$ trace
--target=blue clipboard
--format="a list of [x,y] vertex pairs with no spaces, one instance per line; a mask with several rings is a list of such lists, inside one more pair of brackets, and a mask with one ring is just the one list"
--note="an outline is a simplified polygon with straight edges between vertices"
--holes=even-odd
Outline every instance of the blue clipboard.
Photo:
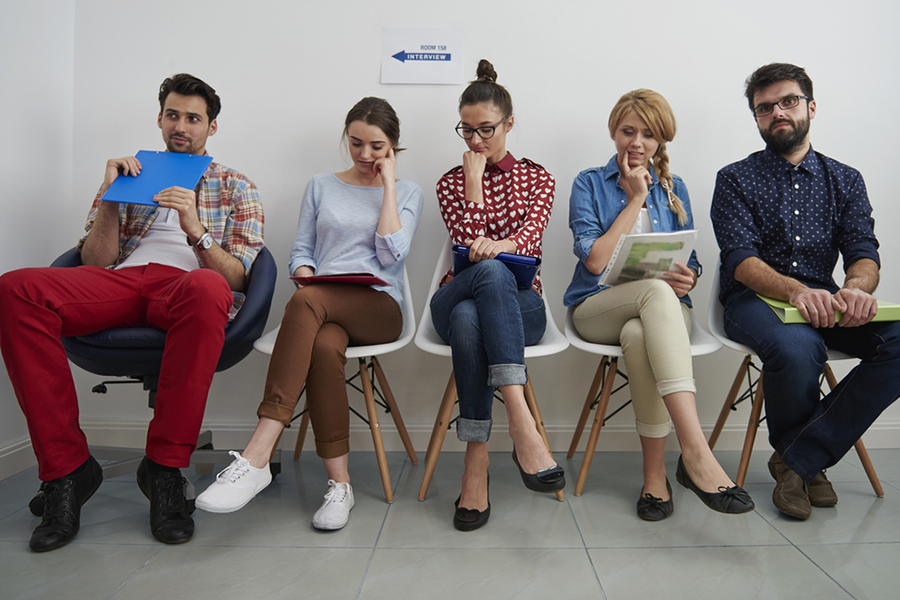
[[[518,289],[527,289],[532,287],[538,269],[541,263],[541,259],[529,256],[506,253],[500,253],[495,257],[508,267],[515,277]],[[469,248],[463,245],[453,245],[452,250],[454,276],[474,264],[468,259]]]
[[135,177],[119,175],[102,196],[102,201],[158,206],[152,199],[155,194],[170,187],[176,186],[188,189],[194,189],[212,161],[212,157],[161,151],[149,151],[141,150],[135,156],[141,164],[141,173]]

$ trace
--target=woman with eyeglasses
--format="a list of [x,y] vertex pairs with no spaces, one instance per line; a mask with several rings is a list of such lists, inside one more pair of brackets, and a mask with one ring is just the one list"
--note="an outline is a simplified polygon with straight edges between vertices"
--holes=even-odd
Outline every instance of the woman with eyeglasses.
[[500,252],[541,257],[541,239],[550,215],[555,191],[555,180],[543,167],[527,159],[515,159],[506,149],[506,136],[515,124],[510,92],[496,82],[497,74],[489,61],[480,60],[476,77],[459,98],[460,121],[456,129],[468,147],[461,164],[441,177],[436,187],[441,213],[453,243],[468,246],[472,266],[454,276],[451,270],[445,275],[430,304],[435,330],[450,345],[459,401],[458,438],[467,443],[462,489],[453,520],[455,528],[467,532],[485,525],[490,513],[487,443],[491,430],[494,389],[499,388],[509,420],[509,433],[514,443],[513,458],[528,489],[552,493],[565,487],[564,472],[547,449],[526,403],[523,389],[527,381],[523,347],[537,343],[545,332],[546,320],[539,275],[530,289],[518,289],[513,273],[496,258]]
[[262,401],[257,411],[259,422],[243,453],[231,452],[235,459],[196,500],[197,507],[212,513],[229,513],[241,509],[272,481],[268,461],[284,427],[289,424],[304,386],[318,456],[322,458],[328,479],[324,502],[312,517],[312,526],[321,530],[337,530],[345,526],[355,502],[348,469],[349,437],[349,410],[344,374],[346,346],[380,344],[396,340],[401,335],[404,261],[420,218],[424,199],[421,188],[413,182],[395,177],[395,155],[399,152],[400,122],[393,108],[385,99],[370,97],[361,99],[346,115],[343,136],[353,165],[341,172],[317,174],[310,180],[301,200],[299,226],[290,257],[290,274],[296,277],[362,272],[374,274],[389,284],[383,287],[342,283],[311,283],[299,285],[288,303],[272,353]]
[[583,171],[576,178],[571,193],[569,225],[575,238],[574,251],[579,260],[564,299],[565,306],[574,306],[573,323],[579,334],[589,342],[621,345],[628,374],[635,416],[643,453],[643,485],[636,509],[640,519],[657,522],[673,514],[674,504],[664,462],[665,441],[673,421],[682,451],[676,470],[677,481],[695,493],[713,511],[742,514],[755,508],[750,496],[727,476],[708,447],[697,416],[689,334],[691,327],[691,302],[688,292],[695,287],[701,268],[693,251],[687,265],[679,263],[661,279],[640,280],[611,286],[598,285],[621,235],[693,229],[689,197],[682,179],[670,173],[666,144],[674,138],[676,127],[674,115],[665,98],[650,89],[637,89],[622,96],[611,112],[607,125],[617,153],[604,166]]

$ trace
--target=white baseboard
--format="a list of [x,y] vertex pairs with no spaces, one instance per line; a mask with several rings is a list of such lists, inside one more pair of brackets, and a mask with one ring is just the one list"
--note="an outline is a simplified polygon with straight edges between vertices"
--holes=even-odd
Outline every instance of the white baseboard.
[[[146,438],[146,423],[98,422],[86,422],[81,425],[92,445],[143,448]],[[15,474],[36,464],[30,441],[26,439],[0,448],[0,480]],[[252,434],[256,423],[240,424],[205,423],[203,429],[212,430],[216,449],[242,449]],[[597,451],[640,451],[639,439],[631,425],[610,425],[603,428],[598,440]],[[900,422],[876,422],[863,437],[868,449],[900,447]],[[747,425],[736,421],[726,425],[716,445],[718,451],[741,451]],[[572,426],[547,425],[547,431],[553,451],[560,459],[567,452],[573,433]],[[432,426],[408,426],[408,432],[418,457],[422,462],[432,431]],[[351,448],[366,451],[373,450],[370,430],[366,425],[353,423],[351,427]],[[389,420],[380,424],[386,451],[405,451],[395,426]],[[496,424],[493,438],[489,442],[490,451],[512,451],[512,444],[503,424]],[[445,438],[442,452],[463,452],[466,444],[457,440],[455,430],[449,430]],[[296,444],[297,425],[284,431],[280,446],[290,457]],[[754,450],[769,449],[764,423],[755,441]],[[307,432],[303,452],[315,452],[315,447],[311,429]],[[576,449],[580,452],[584,450],[590,430],[588,426]],[[678,445],[675,435],[669,435],[667,450],[678,450]],[[711,424],[704,429],[708,436],[712,428]]]
[[30,438],[26,438],[0,448],[0,480],[5,479],[37,464],[36,458],[32,449]]

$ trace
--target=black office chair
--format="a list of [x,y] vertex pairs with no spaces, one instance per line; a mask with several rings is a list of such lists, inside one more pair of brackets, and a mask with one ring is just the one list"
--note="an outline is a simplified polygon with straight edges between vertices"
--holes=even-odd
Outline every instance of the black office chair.
[[[106,377],[128,377],[126,381],[103,381],[91,390],[96,393],[107,393],[109,384],[141,383],[149,393],[149,407],[154,406],[166,333],[155,327],[111,329],[88,335],[62,338],[62,342],[71,361],[88,372]],[[254,341],[263,334],[269,313],[277,275],[277,267],[269,250],[263,247],[258,254],[250,271],[245,291],[245,300],[234,320],[227,326],[223,348],[216,371],[223,371],[238,363],[252,350]],[[136,471],[144,455],[144,449],[90,446],[91,453],[96,459],[115,461],[103,465],[105,479]],[[198,468],[198,472],[212,472],[212,464],[232,462],[226,450],[217,451],[213,447],[211,432],[203,430],[198,437],[197,448],[191,458],[192,464],[205,465]],[[73,248],[56,259],[51,267],[75,267],[81,265],[81,254]],[[38,494],[29,505],[33,514],[40,516],[43,511],[43,498]],[[269,465],[274,477],[281,471],[280,451],[276,451]],[[191,485],[188,492],[193,499],[193,490]]]

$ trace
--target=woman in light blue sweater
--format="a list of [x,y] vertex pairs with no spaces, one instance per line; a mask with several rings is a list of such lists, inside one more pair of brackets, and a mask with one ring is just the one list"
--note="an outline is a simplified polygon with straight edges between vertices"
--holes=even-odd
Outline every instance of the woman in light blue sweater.
[[332,283],[300,286],[288,303],[271,358],[263,400],[257,412],[260,422],[243,453],[232,452],[236,459],[197,500],[197,507],[212,512],[232,512],[243,507],[272,480],[267,463],[283,427],[289,423],[304,384],[318,454],[323,460],[329,480],[324,502],[312,519],[315,528],[327,530],[341,529],[347,522],[354,500],[348,471],[349,415],[344,375],[345,353],[348,343],[367,345],[390,342],[398,338],[402,329],[403,264],[422,211],[423,193],[416,183],[395,179],[395,155],[399,150],[399,119],[384,99],[364,98],[346,115],[344,133],[353,165],[344,172],[317,174],[308,184],[302,200],[299,228],[291,254],[289,270],[294,277],[359,272],[373,273],[391,286],[368,286]]

